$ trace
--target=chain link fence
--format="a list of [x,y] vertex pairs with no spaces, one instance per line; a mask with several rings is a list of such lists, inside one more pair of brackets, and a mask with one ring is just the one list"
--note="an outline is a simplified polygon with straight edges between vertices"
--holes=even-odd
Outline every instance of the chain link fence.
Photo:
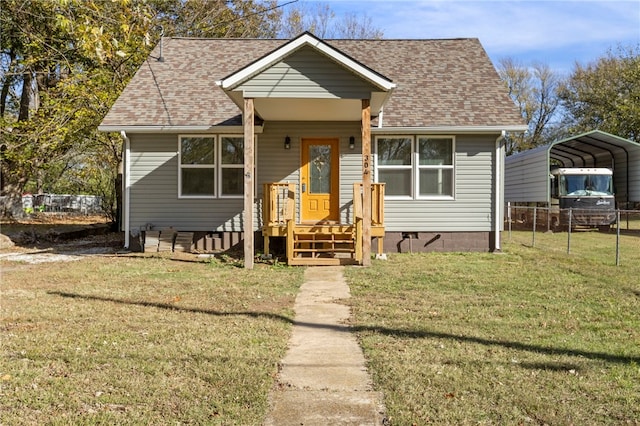
[[77,195],[55,194],[40,194],[36,195],[26,194],[22,196],[22,202],[23,208],[26,213],[71,213],[87,215],[98,214],[103,213],[102,202],[102,198],[94,195]]
[[519,243],[537,248],[588,257],[596,257],[610,259],[619,265],[626,251],[637,253],[640,249],[640,209],[619,209],[606,211],[593,209],[561,209],[557,207],[515,206],[508,203],[505,209],[505,218],[504,229],[506,233],[507,241]]

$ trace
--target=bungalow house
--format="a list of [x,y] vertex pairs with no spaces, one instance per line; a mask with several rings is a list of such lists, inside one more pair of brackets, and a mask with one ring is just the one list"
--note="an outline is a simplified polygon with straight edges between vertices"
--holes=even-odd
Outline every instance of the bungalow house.
[[505,132],[524,132],[526,127],[478,39],[406,40],[322,40],[307,32],[290,40],[165,38],[148,57],[101,123],[100,131],[120,132],[124,140],[124,217],[125,245],[134,249],[147,229],[169,229],[193,233],[195,239],[207,238],[222,242],[222,248],[243,240],[246,267],[252,268],[256,242],[268,252],[277,237],[284,244],[289,264],[370,263],[371,251],[499,251],[502,220],[504,155],[503,138]]

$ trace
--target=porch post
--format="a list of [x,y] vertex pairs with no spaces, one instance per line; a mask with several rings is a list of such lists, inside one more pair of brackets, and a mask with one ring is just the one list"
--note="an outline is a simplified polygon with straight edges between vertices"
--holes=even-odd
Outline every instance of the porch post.
[[254,229],[253,225],[254,215],[254,157],[254,146],[255,142],[254,133],[254,98],[245,98],[243,115],[244,121],[244,221],[243,229],[244,233],[244,267],[247,269],[253,269],[254,263]]
[[362,117],[361,121],[362,129],[362,185],[363,197],[362,214],[363,218],[362,235],[362,266],[371,266],[371,207],[372,203],[371,198],[371,171],[372,169],[371,164],[372,160],[371,153],[371,122],[370,99],[362,99]]

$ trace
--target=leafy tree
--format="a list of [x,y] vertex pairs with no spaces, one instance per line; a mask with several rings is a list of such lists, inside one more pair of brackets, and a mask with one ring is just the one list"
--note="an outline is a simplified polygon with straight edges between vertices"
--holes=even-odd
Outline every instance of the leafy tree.
[[547,65],[540,63],[535,63],[529,68],[517,63],[513,59],[507,58],[500,61],[498,72],[502,80],[507,87],[510,96],[516,104],[529,128],[526,134],[511,134],[507,136],[507,155],[551,142],[554,134],[554,125],[559,109],[559,98],[556,93],[560,83],[560,78]]
[[117,170],[122,157],[120,135],[98,133],[97,126],[159,38],[162,26],[166,35],[216,37],[267,37],[275,35],[280,23],[280,9],[276,1],[232,0],[2,0],[0,11],[0,86],[0,114],[2,189],[18,207],[22,191],[49,192],[56,191],[100,194],[105,199],[107,211],[117,218],[118,194]]
[[567,129],[572,133],[582,133],[596,128],[640,143],[640,45],[633,48],[618,48],[617,52],[609,51],[605,56],[590,64],[584,66],[577,63],[568,81],[559,88],[559,96],[567,112],[566,121]]

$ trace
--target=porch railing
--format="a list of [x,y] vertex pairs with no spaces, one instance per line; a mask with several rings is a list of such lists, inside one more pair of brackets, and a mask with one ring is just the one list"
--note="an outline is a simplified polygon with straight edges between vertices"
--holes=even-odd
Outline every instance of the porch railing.
[[[292,249],[297,231],[307,233],[309,232],[309,224],[302,225],[296,223],[296,185],[292,183],[268,183],[263,186],[263,233],[265,248],[265,254],[269,254],[269,237],[287,237],[287,253],[288,257],[292,255]],[[323,226],[314,226],[315,232],[338,232],[342,234],[346,232],[353,232],[355,258],[358,262],[362,262],[363,206],[362,183],[353,183],[352,221],[348,223]],[[382,253],[384,232],[384,183],[375,183],[370,185],[372,193],[371,200],[371,237],[377,237],[378,243],[378,253]],[[351,231],[345,231],[350,227]]]
[[279,226],[286,226],[287,221],[295,218],[295,184],[291,183],[266,183],[263,187],[263,220],[264,226],[270,227]]

